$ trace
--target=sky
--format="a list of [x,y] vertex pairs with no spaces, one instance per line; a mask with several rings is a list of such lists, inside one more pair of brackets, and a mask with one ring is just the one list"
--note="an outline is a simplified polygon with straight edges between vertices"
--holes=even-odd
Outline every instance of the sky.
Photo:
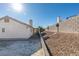
[[66,18],[70,16],[77,15],[79,14],[79,4],[75,3],[74,4],[72,3],[26,3],[22,4],[24,3],[17,5],[16,3],[14,6],[12,2],[12,4],[10,3],[5,3],[7,4],[3,3],[5,4],[1,3],[0,4],[0,17],[6,16],[6,15],[14,18],[26,23],[28,23],[28,22],[31,18],[33,21],[33,26],[36,27],[40,26],[45,27],[50,26],[48,25],[52,25],[56,23],[56,17],[59,16],[61,17],[61,20],[66,20]]

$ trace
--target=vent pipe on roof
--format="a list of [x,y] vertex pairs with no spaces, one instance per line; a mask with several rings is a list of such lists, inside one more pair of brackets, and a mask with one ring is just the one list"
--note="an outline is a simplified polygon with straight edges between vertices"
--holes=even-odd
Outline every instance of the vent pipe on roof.
[[57,22],[56,26],[57,28],[57,32],[59,32],[59,23],[61,22],[60,17],[59,15],[57,18]]
[[29,25],[32,26],[33,26],[33,22],[31,18],[29,21]]
[[57,19],[57,23],[61,22],[60,16],[58,16]]

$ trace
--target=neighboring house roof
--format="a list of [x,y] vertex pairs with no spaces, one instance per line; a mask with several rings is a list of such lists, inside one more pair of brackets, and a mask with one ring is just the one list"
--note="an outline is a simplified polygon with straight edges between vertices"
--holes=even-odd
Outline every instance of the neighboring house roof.
[[3,16],[5,17],[1,17],[0,20],[2,20],[6,18],[13,20],[21,24],[23,24],[33,28],[31,25],[27,24],[15,19],[16,18],[13,18],[9,16]]

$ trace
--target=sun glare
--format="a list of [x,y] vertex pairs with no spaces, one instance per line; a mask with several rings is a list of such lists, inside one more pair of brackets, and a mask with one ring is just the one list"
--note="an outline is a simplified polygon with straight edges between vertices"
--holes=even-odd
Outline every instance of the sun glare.
[[15,10],[19,12],[21,12],[23,9],[23,7],[21,3],[14,3],[10,5],[12,6],[11,7]]

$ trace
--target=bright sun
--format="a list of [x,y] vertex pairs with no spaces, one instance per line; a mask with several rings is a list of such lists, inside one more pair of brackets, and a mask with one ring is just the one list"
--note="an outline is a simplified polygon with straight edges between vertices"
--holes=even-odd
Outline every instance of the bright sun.
[[14,3],[10,5],[12,6],[11,7],[15,10],[19,12],[21,12],[23,8],[22,4],[18,3]]

